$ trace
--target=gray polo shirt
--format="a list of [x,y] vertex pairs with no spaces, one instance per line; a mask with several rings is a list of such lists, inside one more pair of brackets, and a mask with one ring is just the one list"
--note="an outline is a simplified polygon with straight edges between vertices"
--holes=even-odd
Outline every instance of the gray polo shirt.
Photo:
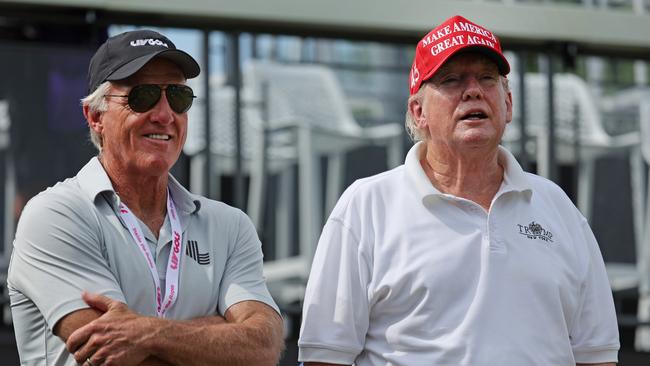
[[[61,339],[51,333],[55,325],[66,314],[88,307],[81,299],[82,291],[99,293],[124,302],[134,311],[143,315],[156,316],[153,278],[142,255],[117,211],[120,200],[96,156],[80,170],[76,177],[61,182],[34,197],[26,206],[19,221],[8,276],[8,286],[19,354],[23,365],[76,365]],[[173,319],[185,319],[216,314],[223,315],[230,305],[247,300],[260,301],[278,310],[267,289],[263,278],[261,245],[253,225],[243,212],[219,202],[191,194],[170,176],[169,187],[181,220],[186,255],[182,256],[178,298],[165,317]],[[169,219],[167,217],[157,240],[145,224],[140,223],[155,260],[163,289],[171,239]]]

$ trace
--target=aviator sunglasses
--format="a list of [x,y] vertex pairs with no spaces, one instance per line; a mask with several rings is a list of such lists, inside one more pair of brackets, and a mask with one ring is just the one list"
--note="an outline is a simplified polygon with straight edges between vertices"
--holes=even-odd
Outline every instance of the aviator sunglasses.
[[146,112],[153,108],[159,101],[163,90],[165,90],[165,94],[168,102],[172,110],[179,114],[187,112],[190,108],[195,97],[192,90],[189,86],[178,84],[171,84],[164,86],[153,84],[143,84],[135,86],[131,89],[128,95],[122,95],[106,94],[105,97],[115,97],[128,98],[128,104],[131,110],[140,113]]

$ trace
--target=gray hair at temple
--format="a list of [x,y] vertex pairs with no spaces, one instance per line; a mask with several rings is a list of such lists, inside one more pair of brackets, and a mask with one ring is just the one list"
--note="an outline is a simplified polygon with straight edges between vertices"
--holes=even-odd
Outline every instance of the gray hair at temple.
[[[88,106],[90,113],[105,112],[108,108],[108,102],[104,96],[109,92],[110,88],[110,82],[106,81],[99,85],[92,93],[81,99],[81,106]],[[90,139],[91,141],[100,152],[101,152],[103,144],[102,136],[91,128],[89,125]]]

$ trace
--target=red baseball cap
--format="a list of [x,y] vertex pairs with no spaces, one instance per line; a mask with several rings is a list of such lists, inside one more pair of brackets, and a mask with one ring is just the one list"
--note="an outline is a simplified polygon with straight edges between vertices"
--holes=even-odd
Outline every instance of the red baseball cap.
[[500,43],[497,37],[485,28],[474,23],[461,16],[456,15],[448,19],[430,32],[418,43],[410,75],[410,95],[416,94],[422,83],[433,76],[438,69],[452,56],[458,52],[470,50],[483,53],[494,61],[502,75],[507,75],[511,69],[502,52]]

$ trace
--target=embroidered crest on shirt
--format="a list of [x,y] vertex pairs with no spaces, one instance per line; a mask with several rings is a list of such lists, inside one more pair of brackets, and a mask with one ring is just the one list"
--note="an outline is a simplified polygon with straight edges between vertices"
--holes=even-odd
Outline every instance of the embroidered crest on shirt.
[[186,255],[195,260],[198,264],[202,265],[206,265],[210,264],[210,257],[209,252],[200,253],[199,250],[198,242],[193,240],[187,240]]
[[553,233],[550,231],[544,228],[538,223],[533,221],[527,225],[516,224],[519,230],[519,234],[525,236],[529,239],[539,239],[549,243],[553,243]]

